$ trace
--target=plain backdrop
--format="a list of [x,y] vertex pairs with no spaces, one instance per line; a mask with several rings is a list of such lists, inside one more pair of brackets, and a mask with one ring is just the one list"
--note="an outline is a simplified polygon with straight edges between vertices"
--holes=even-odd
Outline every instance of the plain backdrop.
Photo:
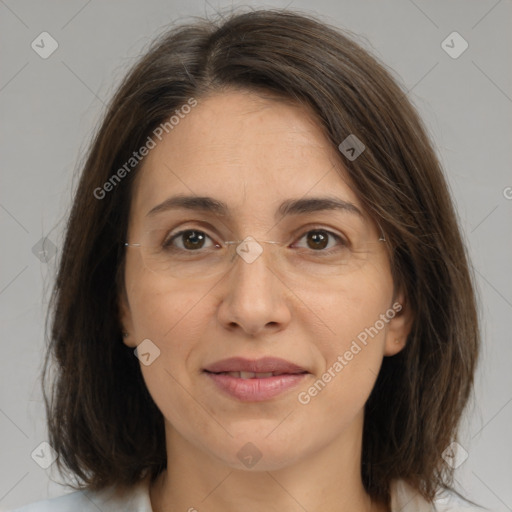
[[[360,43],[381,59],[392,71],[425,121],[448,178],[475,270],[481,312],[483,344],[481,363],[476,377],[475,400],[462,424],[461,442],[468,455],[456,472],[463,493],[495,511],[512,511],[512,371],[512,342],[510,332],[512,312],[512,172],[512,98],[511,47],[512,5],[510,0],[453,1],[399,0],[338,0],[247,2],[153,0],[145,1],[27,1],[0,0],[0,40],[1,178],[0,201],[1,245],[0,299],[1,310],[0,405],[0,511],[67,492],[67,488],[51,481],[59,476],[34,462],[45,449],[46,432],[40,382],[44,344],[44,318],[67,214],[83,154],[107,102],[126,71],[152,40],[167,24],[194,15],[209,15],[229,6],[296,8],[319,16],[326,21],[361,35]],[[43,32],[49,33],[59,47],[45,60],[30,46]],[[455,59],[442,48],[442,42],[456,30],[455,48],[466,41],[469,47]],[[47,52],[53,43],[45,36]],[[40,253],[43,238],[46,257]]]

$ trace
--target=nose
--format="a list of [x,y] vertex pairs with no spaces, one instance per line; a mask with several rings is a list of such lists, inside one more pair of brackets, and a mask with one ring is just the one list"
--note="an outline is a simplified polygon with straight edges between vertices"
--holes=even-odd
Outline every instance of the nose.
[[240,246],[240,253],[235,253],[235,258],[232,266],[223,280],[220,288],[222,296],[218,311],[218,319],[225,328],[232,331],[238,329],[254,337],[265,333],[277,332],[285,328],[291,320],[290,300],[291,294],[283,282],[272,269],[272,262],[273,252],[267,244],[263,243],[259,245],[263,251],[256,257],[245,257]]

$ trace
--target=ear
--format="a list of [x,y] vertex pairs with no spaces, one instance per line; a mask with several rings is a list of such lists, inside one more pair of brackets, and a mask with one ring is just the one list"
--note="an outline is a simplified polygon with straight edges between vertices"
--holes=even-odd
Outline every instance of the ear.
[[124,288],[119,294],[118,298],[119,310],[119,318],[122,331],[122,339],[124,344],[130,347],[136,347],[136,341],[134,333],[132,317],[127,295]]
[[389,322],[386,334],[384,356],[391,356],[395,355],[405,347],[407,338],[412,328],[414,318],[414,314],[410,306],[405,299],[405,295],[402,291],[396,295],[390,310],[396,312]]

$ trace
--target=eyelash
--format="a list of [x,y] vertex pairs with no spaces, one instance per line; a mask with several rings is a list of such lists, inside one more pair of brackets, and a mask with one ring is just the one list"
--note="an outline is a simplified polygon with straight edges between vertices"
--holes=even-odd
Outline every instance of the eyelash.
[[[178,248],[173,246],[172,243],[182,235],[189,232],[196,232],[201,233],[213,241],[209,234],[203,230],[191,228],[187,228],[176,233],[165,240],[162,244],[162,248],[166,250],[174,250],[192,253],[201,251],[200,249],[196,251]],[[323,227],[314,227],[303,232],[297,240],[300,240],[309,233],[314,232],[322,232],[327,234],[337,240],[342,248],[348,248],[350,243],[341,236]],[[335,248],[329,248],[331,249],[309,250],[313,253],[323,253],[324,255],[328,255],[335,251]]]

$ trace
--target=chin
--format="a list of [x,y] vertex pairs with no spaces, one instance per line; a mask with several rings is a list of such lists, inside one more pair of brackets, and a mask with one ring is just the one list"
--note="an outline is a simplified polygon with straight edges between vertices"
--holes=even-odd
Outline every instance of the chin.
[[235,436],[228,438],[224,438],[225,442],[221,443],[215,442],[214,446],[210,446],[210,451],[214,457],[233,469],[247,471],[276,471],[287,467],[294,463],[304,455],[306,450],[298,450],[298,448],[306,448],[298,433],[294,436],[284,429],[281,435],[275,435],[276,431],[268,435],[280,423],[273,421],[273,428],[267,428],[269,422],[265,421],[265,428],[250,428],[238,433],[229,430]]

